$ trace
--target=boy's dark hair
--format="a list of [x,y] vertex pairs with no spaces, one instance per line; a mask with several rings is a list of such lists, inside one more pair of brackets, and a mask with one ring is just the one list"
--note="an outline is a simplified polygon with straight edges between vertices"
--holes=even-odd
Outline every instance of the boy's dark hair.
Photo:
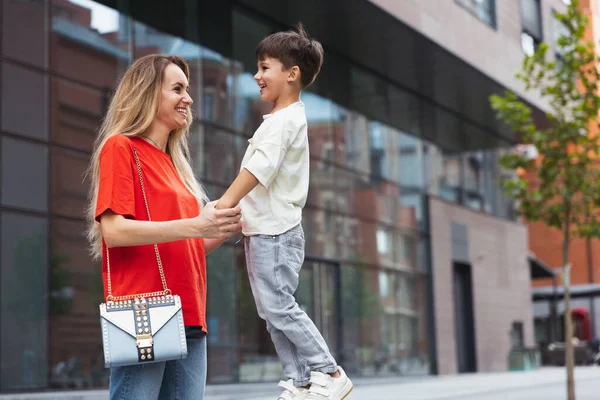
[[257,60],[263,60],[266,58],[274,58],[279,60],[283,65],[286,70],[294,66],[298,66],[301,72],[301,84],[302,90],[312,84],[321,69],[323,62],[323,47],[317,40],[310,38],[304,28],[302,23],[298,23],[295,31],[280,32],[269,35],[260,42],[256,50],[256,56]]

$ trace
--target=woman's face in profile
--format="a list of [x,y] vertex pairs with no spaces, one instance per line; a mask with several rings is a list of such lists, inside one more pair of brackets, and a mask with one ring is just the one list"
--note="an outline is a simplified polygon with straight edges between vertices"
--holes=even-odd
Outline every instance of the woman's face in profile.
[[176,64],[170,64],[165,68],[161,92],[160,104],[156,118],[171,131],[175,129],[187,127],[188,121],[188,115],[190,111],[189,107],[194,103],[188,92],[189,88],[189,83],[183,71]]

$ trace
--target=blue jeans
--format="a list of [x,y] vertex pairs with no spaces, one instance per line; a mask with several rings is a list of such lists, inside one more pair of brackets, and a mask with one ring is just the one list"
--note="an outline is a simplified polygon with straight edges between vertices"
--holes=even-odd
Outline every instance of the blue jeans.
[[111,368],[109,391],[111,400],[203,400],[206,383],[207,358],[206,354],[206,337],[194,339],[187,339],[188,355],[185,359],[147,364]]
[[337,371],[337,364],[332,356],[324,339],[313,322],[297,303],[294,297],[299,281],[299,274],[304,258],[304,235],[301,224],[280,235],[257,235],[244,237],[244,242],[248,275],[259,316],[266,321],[267,328],[283,366],[284,374],[293,380],[295,386],[306,386],[309,382],[311,371],[329,373]]

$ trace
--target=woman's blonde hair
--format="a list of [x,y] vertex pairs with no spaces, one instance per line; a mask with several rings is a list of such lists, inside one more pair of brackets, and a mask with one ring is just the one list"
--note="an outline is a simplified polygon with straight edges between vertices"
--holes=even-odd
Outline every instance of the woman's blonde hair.
[[[92,256],[96,259],[100,258],[102,241],[99,223],[95,221],[96,204],[98,199],[100,154],[104,145],[109,138],[115,135],[120,134],[130,137],[142,135],[154,120],[160,105],[161,91],[165,68],[172,63],[181,68],[189,81],[190,73],[188,64],[181,57],[158,54],[151,54],[138,59],[129,67],[119,84],[110,103],[107,113],[100,128],[87,174],[91,179],[89,194],[89,202],[86,215],[88,226],[87,236],[90,243]],[[195,196],[201,206],[208,201],[205,191],[195,177],[190,162],[187,136],[193,119],[191,112],[188,106],[187,121],[186,127],[174,130],[170,134],[167,146],[167,152],[171,157],[174,167],[186,186]]]

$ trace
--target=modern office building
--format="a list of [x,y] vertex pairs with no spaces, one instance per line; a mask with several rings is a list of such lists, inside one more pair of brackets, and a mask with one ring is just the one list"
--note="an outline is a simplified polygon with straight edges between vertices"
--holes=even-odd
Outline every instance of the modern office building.
[[[97,305],[103,300],[99,263],[91,261],[83,233],[87,183],[83,179],[97,130],[116,82],[135,58],[157,51],[186,57],[192,67],[191,88],[196,119],[190,136],[194,169],[215,200],[235,177],[248,140],[269,106],[261,103],[253,77],[256,67],[254,47],[265,36],[303,21],[308,31],[325,45],[325,62],[321,75],[302,98],[307,108],[311,146],[311,181],[309,199],[304,215],[307,251],[297,301],[314,318],[337,358],[353,376],[396,376],[506,370],[508,353],[513,345],[533,345],[527,229],[517,221],[513,205],[501,192],[497,180],[507,173],[498,167],[498,157],[514,147],[516,136],[496,120],[487,98],[508,88],[518,93],[542,111],[544,104],[533,94],[525,93],[513,73],[542,30],[549,32],[551,7],[565,7],[559,0],[536,1],[415,0],[169,0],[1,0],[0,15],[0,393],[107,387],[108,371],[103,367]],[[281,368],[263,322],[257,316],[246,275],[242,248],[233,240],[208,257],[209,280],[208,325],[208,380],[211,384],[274,381],[281,377]]]

